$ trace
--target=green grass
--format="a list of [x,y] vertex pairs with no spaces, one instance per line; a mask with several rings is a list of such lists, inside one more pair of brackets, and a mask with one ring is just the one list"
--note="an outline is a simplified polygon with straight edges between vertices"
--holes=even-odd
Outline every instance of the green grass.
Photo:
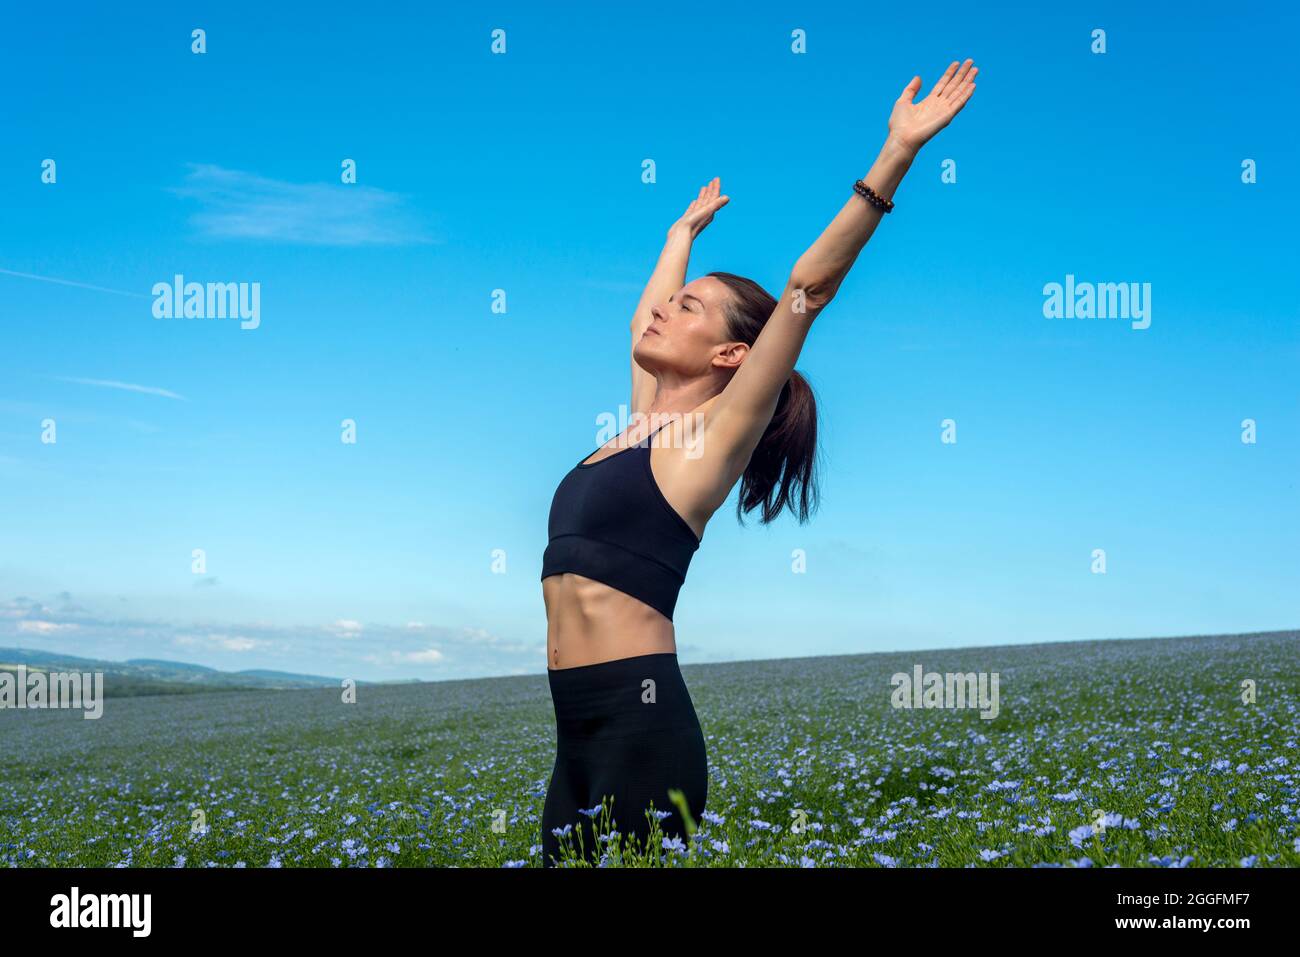
[[[1300,633],[1059,644],[682,666],[708,743],[710,774],[707,810],[688,851],[659,852],[621,863],[714,866],[1027,866],[1037,864],[1143,866],[1190,857],[1189,866],[1300,865]],[[99,721],[68,711],[0,711],[0,865],[293,866],[540,866],[540,812],[554,757],[555,730],[545,674],[524,677],[358,688],[358,703],[347,706],[335,690],[258,691],[110,699]],[[985,721],[976,710],[893,709],[889,676],[918,664],[936,672],[998,672],[1001,714]],[[1099,811],[1135,821],[1079,835]],[[1242,703],[1241,680],[1256,681],[1258,701]],[[208,829],[194,833],[194,811],[203,811]]]

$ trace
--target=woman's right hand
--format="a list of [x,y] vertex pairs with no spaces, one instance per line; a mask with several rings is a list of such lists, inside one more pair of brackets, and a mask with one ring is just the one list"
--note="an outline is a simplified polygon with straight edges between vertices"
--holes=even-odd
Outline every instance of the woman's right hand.
[[935,135],[947,125],[973,95],[976,85],[974,80],[979,71],[970,58],[963,63],[953,62],[939,79],[928,96],[919,101],[913,101],[922,84],[920,76],[915,76],[895,103],[889,121],[889,139],[912,157]]
[[686,211],[669,229],[669,235],[678,234],[688,236],[693,240],[712,220],[714,213],[729,202],[729,196],[720,195],[720,177],[715,177],[712,181],[701,188],[698,196],[688,207]]

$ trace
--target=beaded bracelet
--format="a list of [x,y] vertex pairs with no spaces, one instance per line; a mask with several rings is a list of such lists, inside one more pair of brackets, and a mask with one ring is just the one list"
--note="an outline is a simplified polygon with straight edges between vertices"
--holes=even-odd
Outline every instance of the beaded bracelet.
[[872,205],[879,209],[884,213],[888,213],[892,211],[894,207],[894,203],[881,197],[860,179],[854,182],[854,188],[857,193],[861,195]]

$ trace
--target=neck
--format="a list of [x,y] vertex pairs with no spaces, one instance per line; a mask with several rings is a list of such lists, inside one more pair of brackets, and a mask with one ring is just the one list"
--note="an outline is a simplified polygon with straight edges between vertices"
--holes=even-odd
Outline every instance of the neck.
[[722,385],[712,378],[696,378],[679,383],[668,383],[660,380],[655,396],[646,412],[647,416],[660,418],[677,415],[685,415],[696,409],[702,404],[722,391]]

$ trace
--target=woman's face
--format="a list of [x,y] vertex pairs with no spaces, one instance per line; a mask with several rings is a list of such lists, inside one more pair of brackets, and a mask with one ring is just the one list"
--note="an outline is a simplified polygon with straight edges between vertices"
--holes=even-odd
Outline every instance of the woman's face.
[[652,374],[670,370],[687,377],[707,374],[721,346],[728,342],[724,309],[730,292],[723,282],[714,277],[704,276],[687,283],[666,301],[651,307],[652,320],[633,349],[633,357],[641,367]]

